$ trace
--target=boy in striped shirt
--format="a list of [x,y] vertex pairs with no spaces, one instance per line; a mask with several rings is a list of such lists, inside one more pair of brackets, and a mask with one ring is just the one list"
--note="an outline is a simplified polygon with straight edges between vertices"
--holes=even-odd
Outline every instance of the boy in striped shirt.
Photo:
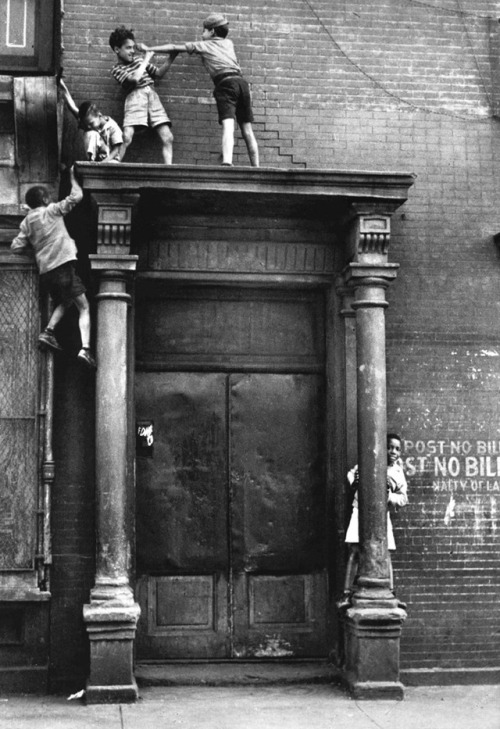
[[163,77],[170,67],[177,53],[171,52],[165,62],[159,68],[150,62],[154,52],[146,52],[143,57],[135,57],[136,46],[133,31],[121,25],[110,34],[109,44],[117,56],[117,63],[111,71],[112,75],[122,86],[127,93],[124,110],[122,158],[132,141],[136,127],[149,126],[156,130],[161,141],[163,160],[165,164],[172,164],[173,135],[170,129],[170,120],[154,88],[154,81]]

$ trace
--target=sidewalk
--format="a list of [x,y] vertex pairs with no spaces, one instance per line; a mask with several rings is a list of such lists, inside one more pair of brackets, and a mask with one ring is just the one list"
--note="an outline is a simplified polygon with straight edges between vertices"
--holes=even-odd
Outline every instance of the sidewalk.
[[162,729],[178,727],[184,729],[500,729],[500,685],[426,687],[408,687],[404,701],[355,701],[339,687],[320,684],[283,686],[209,687],[146,687],[141,690],[141,699],[135,704],[103,705],[86,705],[80,701],[68,701],[63,697],[12,696],[0,698],[0,729]]

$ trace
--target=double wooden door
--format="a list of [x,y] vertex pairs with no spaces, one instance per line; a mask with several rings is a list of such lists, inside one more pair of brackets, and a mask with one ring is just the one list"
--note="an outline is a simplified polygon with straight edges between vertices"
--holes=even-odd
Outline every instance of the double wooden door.
[[325,556],[325,503],[323,461],[323,375],[319,373],[204,371],[143,371],[136,374],[136,420],[153,423],[154,444],[147,456],[137,457],[136,530],[137,593],[142,610],[137,639],[137,659],[219,658],[271,658],[325,656],[328,652],[326,611],[327,579]]

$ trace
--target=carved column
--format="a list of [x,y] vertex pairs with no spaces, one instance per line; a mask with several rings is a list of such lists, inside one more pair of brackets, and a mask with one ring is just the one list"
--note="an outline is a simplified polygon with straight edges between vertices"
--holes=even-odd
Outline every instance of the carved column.
[[344,270],[344,283],[354,289],[353,307],[356,318],[357,421],[358,439],[358,460],[360,474],[359,503],[360,565],[356,591],[344,615],[346,664],[345,678],[354,695],[359,698],[372,698],[379,695],[402,698],[403,688],[399,680],[399,642],[402,623],[406,616],[390,588],[387,537],[386,373],[385,328],[386,288],[396,276],[398,264],[388,263],[391,210],[357,205],[352,207],[348,244],[351,261]]
[[128,453],[129,409],[127,399],[131,369],[128,354],[130,296],[127,292],[127,280],[136,269],[137,256],[129,255],[132,214],[138,195],[112,194],[93,195],[98,208],[98,238],[97,255],[90,256],[92,268],[99,277],[99,291],[97,298],[96,446],[96,519],[97,545],[95,585],[91,592],[89,604],[84,606],[84,617],[90,641],[90,674],[86,694],[89,703],[134,701],[139,696],[133,673],[133,643],[140,610],[129,583],[131,544],[131,536],[128,532],[131,478]]

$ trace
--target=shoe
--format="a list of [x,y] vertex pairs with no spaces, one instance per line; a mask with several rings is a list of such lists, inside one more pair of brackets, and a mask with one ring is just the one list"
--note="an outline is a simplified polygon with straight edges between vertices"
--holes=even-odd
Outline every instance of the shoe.
[[233,163],[226,162],[222,162],[221,165],[224,166],[233,166]]
[[351,601],[352,593],[351,591],[344,591],[344,592],[340,600],[336,602],[337,608],[340,610],[344,610],[346,609],[352,605]]
[[94,358],[90,353],[89,349],[82,348],[77,355],[77,359],[90,369],[96,369],[97,367],[96,362]]
[[42,348],[49,348],[58,351],[63,351],[63,349],[57,340],[52,332],[45,330],[41,332],[38,338],[39,344]]

